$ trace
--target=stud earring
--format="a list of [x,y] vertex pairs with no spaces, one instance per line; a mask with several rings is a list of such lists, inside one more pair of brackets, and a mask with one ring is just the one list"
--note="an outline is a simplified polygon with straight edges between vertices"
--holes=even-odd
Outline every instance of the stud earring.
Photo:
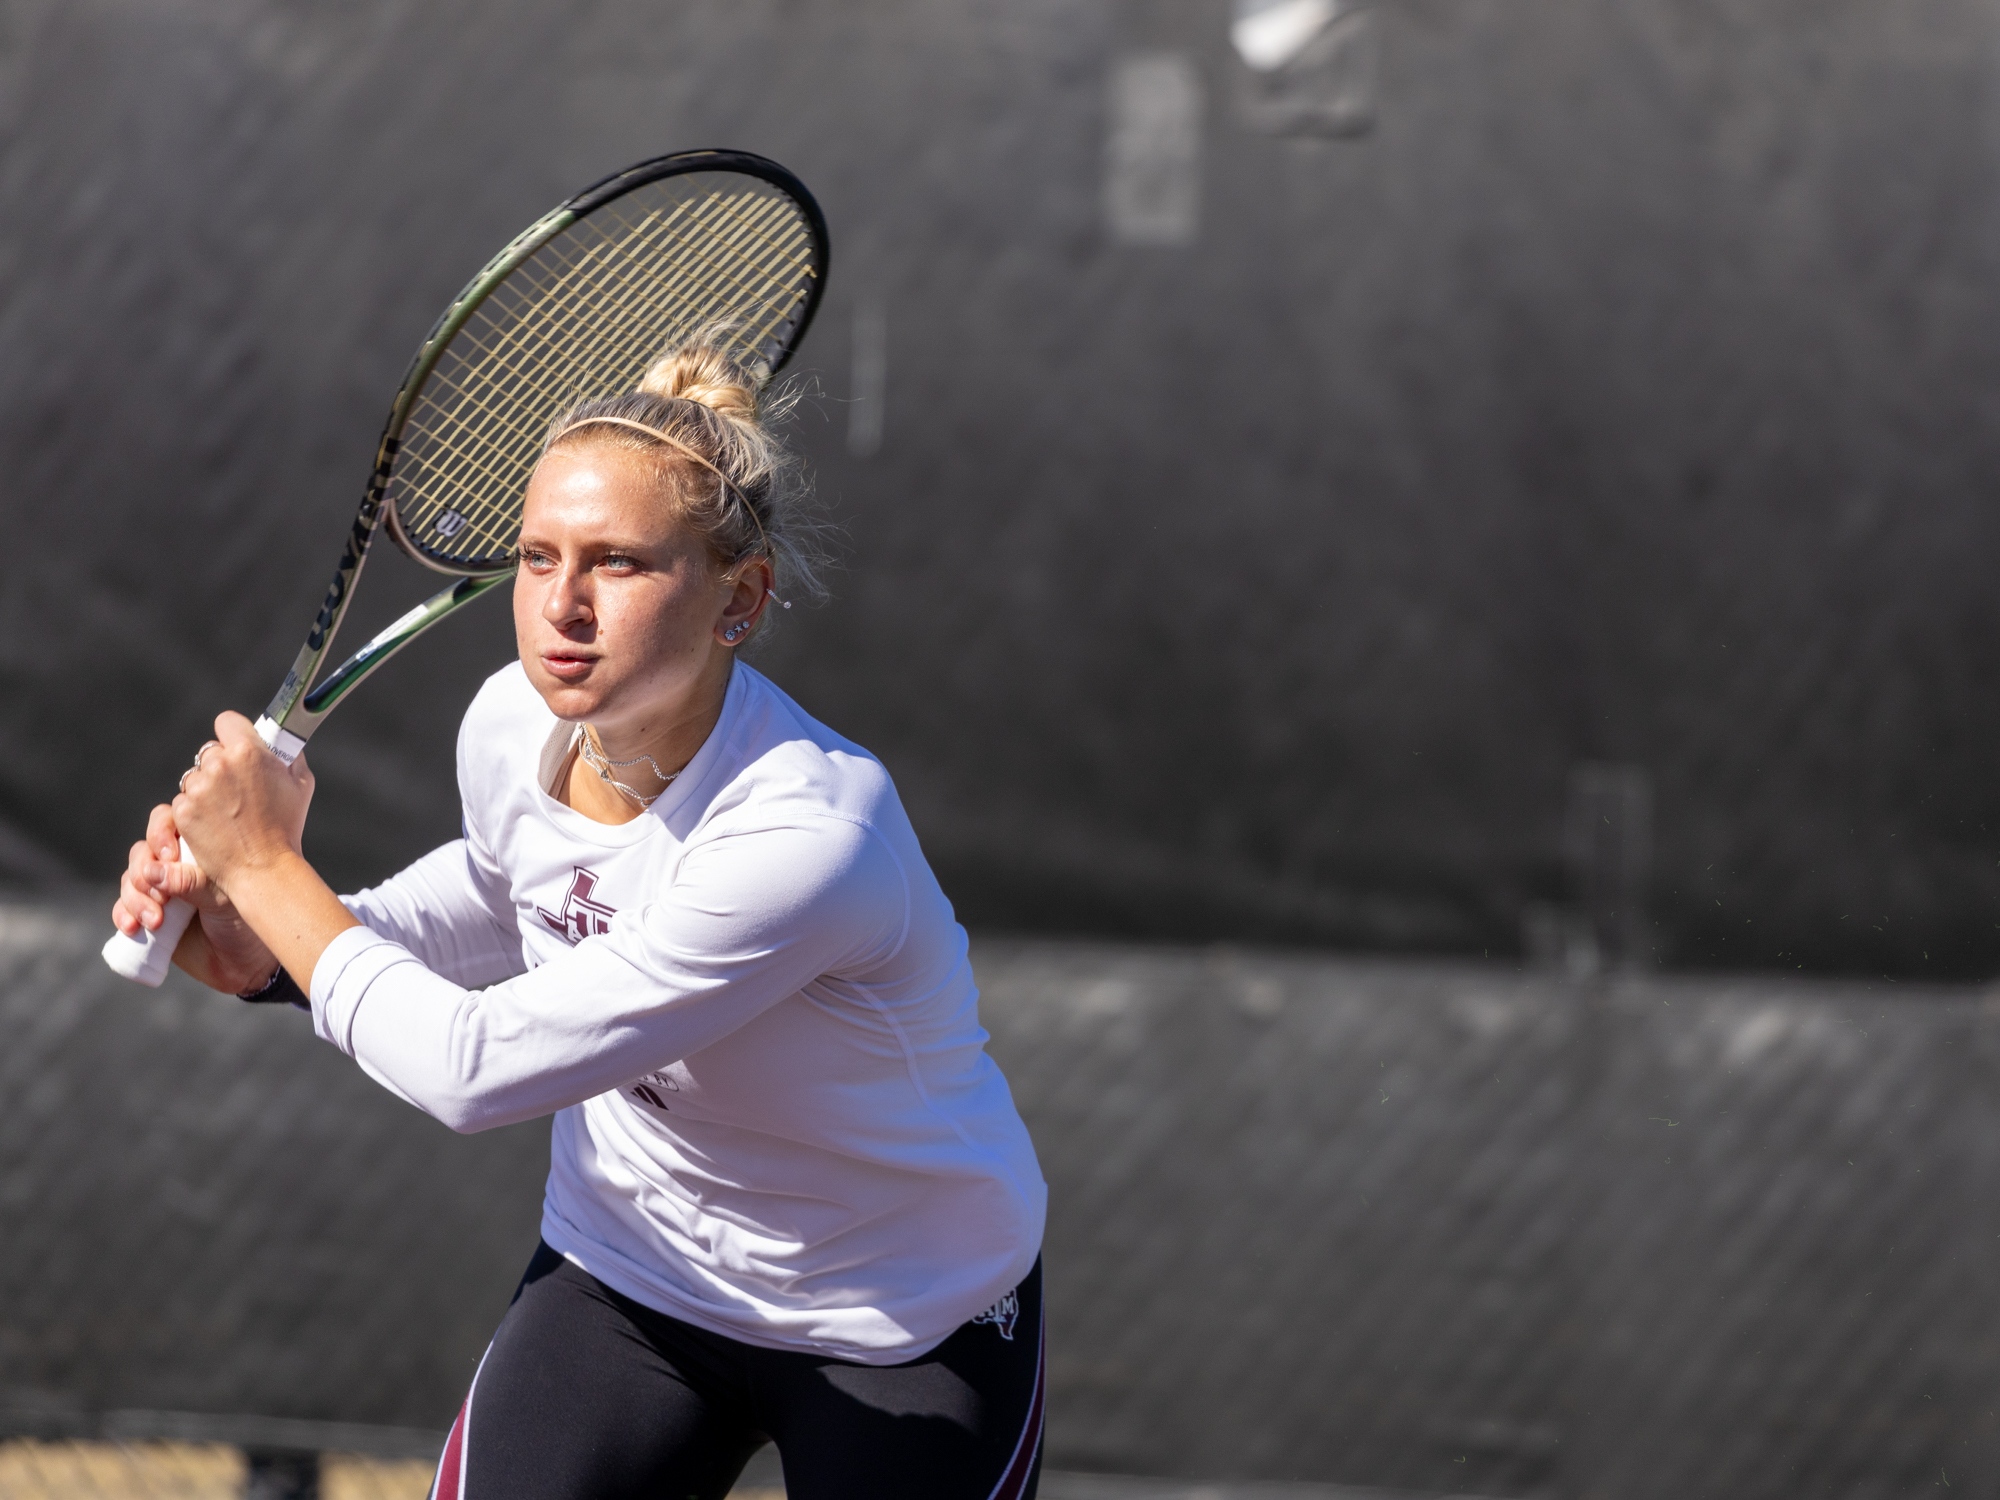
[[740,622],[726,629],[723,635],[725,641],[732,644],[738,640],[748,628],[748,622]]

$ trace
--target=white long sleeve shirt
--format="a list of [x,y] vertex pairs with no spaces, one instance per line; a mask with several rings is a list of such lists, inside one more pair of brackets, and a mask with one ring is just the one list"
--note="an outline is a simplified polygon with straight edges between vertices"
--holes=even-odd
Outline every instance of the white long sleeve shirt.
[[716,729],[649,812],[622,826],[595,823],[547,791],[567,762],[573,730],[549,713],[517,664],[492,676],[467,712],[458,744],[465,836],[347,903],[363,923],[330,943],[310,980],[315,1028],[393,1092],[461,1131],[555,1113],[542,1233],[550,1245],[604,1283],[646,1305],[735,1340],[883,1365],[917,1357],[1020,1282],[1039,1253],[1047,1197],[1031,1144],[981,1030],[965,935],[927,865],[886,770],[870,755],[819,725],[758,672],[738,663]]

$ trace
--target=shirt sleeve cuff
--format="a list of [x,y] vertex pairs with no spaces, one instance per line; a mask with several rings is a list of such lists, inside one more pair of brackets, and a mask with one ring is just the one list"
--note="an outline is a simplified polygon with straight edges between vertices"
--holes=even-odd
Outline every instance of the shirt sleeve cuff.
[[311,979],[310,999],[316,1035],[353,1057],[352,1029],[355,1014],[370,985],[386,970],[398,964],[420,962],[407,949],[363,925],[344,930],[326,946],[316,964]]

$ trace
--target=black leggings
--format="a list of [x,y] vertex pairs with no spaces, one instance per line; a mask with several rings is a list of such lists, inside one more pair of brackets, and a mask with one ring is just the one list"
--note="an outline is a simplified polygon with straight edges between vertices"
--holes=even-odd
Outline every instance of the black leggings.
[[612,1291],[544,1245],[538,1249],[489,1347],[448,1438],[431,1495],[439,1500],[723,1500],[753,1453],[768,1440],[778,1443],[791,1500],[1031,1500],[1038,1486],[1043,1418],[1043,1324],[1040,1262],[1016,1290],[921,1358],[893,1366],[868,1366],[805,1352],[763,1349],[698,1329]]

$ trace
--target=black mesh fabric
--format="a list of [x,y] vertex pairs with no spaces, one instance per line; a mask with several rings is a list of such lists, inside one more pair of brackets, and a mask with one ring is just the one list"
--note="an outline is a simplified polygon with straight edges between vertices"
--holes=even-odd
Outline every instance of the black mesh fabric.
[[[1628,978],[1586,982],[1499,966],[981,939],[973,950],[994,1050],[1035,1136],[1052,1193],[1046,1268],[1051,1347],[1049,1469],[1156,1477],[1189,1487],[1280,1481],[1440,1494],[1754,1500],[1992,1490],[1995,1474],[2000,1150],[2000,1012],[1986,992],[1821,982]],[[157,994],[119,982],[97,963],[101,904],[0,909],[0,1260],[0,1424],[13,1433],[175,1436],[298,1446],[327,1423],[353,1424],[341,1447],[442,1429],[536,1237],[546,1126],[458,1138],[376,1087],[287,1008],[246,1006],[173,979]]]

